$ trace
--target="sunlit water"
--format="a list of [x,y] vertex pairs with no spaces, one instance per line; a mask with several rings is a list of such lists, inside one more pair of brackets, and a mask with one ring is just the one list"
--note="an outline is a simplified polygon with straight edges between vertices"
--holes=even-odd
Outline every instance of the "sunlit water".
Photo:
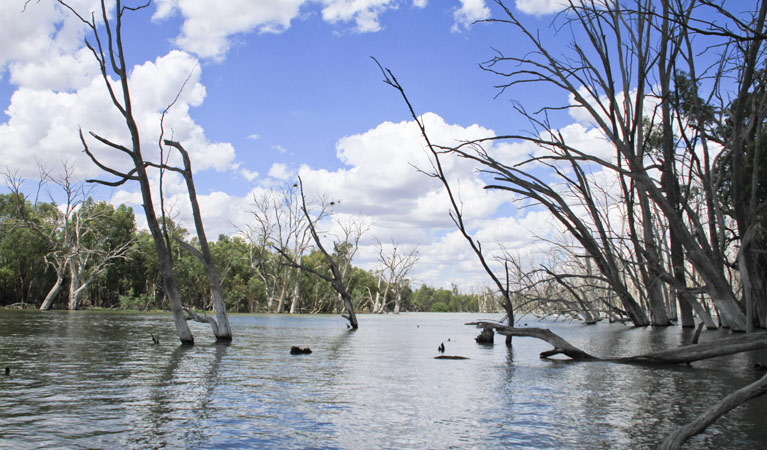
[[[675,427],[695,417],[718,398],[757,379],[753,364],[767,361],[767,353],[751,353],[688,366],[664,368],[603,363],[541,360],[537,354],[551,347],[531,338],[515,338],[512,350],[497,336],[495,346],[476,345],[473,338],[479,331],[463,323],[488,315],[442,314],[361,315],[359,331],[349,332],[339,316],[232,316],[235,339],[231,345],[215,345],[209,328],[193,323],[197,346],[180,347],[169,315],[0,311],[0,368],[11,367],[11,376],[0,375],[0,448],[315,448],[342,449],[453,448],[652,448]],[[633,354],[690,342],[692,331],[636,329],[616,324],[538,323],[530,318],[529,325],[546,326],[587,351],[604,356]],[[767,447],[767,399],[760,397],[731,412],[688,444],[688,448],[754,449]],[[466,360],[435,360],[439,343],[445,342],[446,353],[471,358]],[[291,345],[312,347],[312,355],[289,355]],[[704,332],[703,339],[712,339],[723,332]],[[161,345],[152,345],[150,332],[160,337]]]

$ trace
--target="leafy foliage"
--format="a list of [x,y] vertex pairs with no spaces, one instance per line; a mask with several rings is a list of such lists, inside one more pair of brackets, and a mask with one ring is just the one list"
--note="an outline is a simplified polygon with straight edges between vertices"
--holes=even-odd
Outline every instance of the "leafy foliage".
[[[117,206],[88,199],[80,206],[93,220],[85,237],[85,245],[93,245],[97,242],[108,249],[130,241],[131,245],[124,259],[115,260],[94,281],[83,296],[83,306],[136,310],[167,309],[169,305],[164,295],[154,242],[148,231],[137,229],[132,209],[123,205]],[[56,204],[40,202],[35,206],[10,194],[2,194],[0,198],[0,306],[22,303],[37,308],[57,278],[44,260],[51,250],[50,244],[35,231],[17,224],[22,214],[42,225],[54,212]],[[243,238],[220,235],[217,241],[211,244],[211,252],[220,274],[228,309],[233,312],[277,312],[276,305],[268,306],[263,281],[257,271],[261,263],[275,267],[284,263],[278,255],[267,250],[254,248],[255,244]],[[298,276],[286,277],[280,290],[284,305],[281,311],[286,311],[297,292],[295,313],[338,313],[342,307],[338,295],[327,282],[308,272],[295,270]],[[477,295],[461,294],[455,287],[451,290],[423,286],[412,292],[409,280],[403,280],[400,291],[402,311],[478,311]],[[173,242],[174,268],[185,305],[202,310],[210,310],[210,293],[205,273],[200,260]],[[386,283],[374,274],[358,267],[350,266],[348,281],[354,307],[360,311],[371,311],[375,294],[392,296],[395,290],[386,288]],[[315,249],[303,256],[301,263],[324,274],[331,270],[321,252]],[[65,285],[54,304],[54,308],[65,308],[69,280],[65,280]],[[334,250],[333,259],[343,262],[350,248],[340,244]],[[170,222],[168,228],[174,236],[186,239],[186,230]],[[388,305],[384,312],[392,312],[393,298],[383,303]],[[196,238],[186,241],[196,247]]]

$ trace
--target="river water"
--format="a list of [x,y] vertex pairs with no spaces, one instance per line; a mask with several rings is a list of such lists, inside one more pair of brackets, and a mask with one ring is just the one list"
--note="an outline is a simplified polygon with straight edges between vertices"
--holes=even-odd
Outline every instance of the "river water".
[[[427,313],[378,316],[360,315],[360,329],[350,333],[339,316],[242,315],[230,317],[235,339],[231,345],[216,345],[207,326],[192,324],[197,346],[180,347],[169,314],[0,311],[0,366],[11,368],[10,376],[0,375],[0,448],[283,448],[366,449],[566,448],[585,449],[652,448],[675,427],[697,416],[712,402],[760,377],[753,364],[767,362],[767,353],[756,352],[685,366],[663,368],[602,363],[541,360],[537,354],[551,347],[532,338],[516,338],[510,350],[498,335],[494,346],[477,345],[473,338],[479,331],[463,324],[473,319],[499,317],[465,314]],[[602,356],[635,354],[689,342],[693,332],[672,328],[660,330],[636,329],[618,324],[541,323],[530,317],[528,326],[546,326],[590,353]],[[759,398],[737,408],[687,444],[687,448],[752,449],[767,448],[767,398]],[[465,356],[468,360],[435,360],[438,345],[444,341],[446,354]],[[291,346],[311,347],[313,354],[292,356],[288,352]],[[704,332],[701,340],[713,339],[725,332]],[[160,345],[152,345],[151,333],[159,337]]]

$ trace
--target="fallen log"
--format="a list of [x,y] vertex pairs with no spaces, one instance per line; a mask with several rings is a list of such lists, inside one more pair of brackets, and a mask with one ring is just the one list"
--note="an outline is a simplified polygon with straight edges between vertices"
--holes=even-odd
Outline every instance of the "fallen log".
[[585,361],[603,361],[619,363],[652,364],[675,364],[688,363],[721,356],[725,356],[758,349],[767,349],[767,333],[761,332],[742,334],[709,342],[681,346],[670,350],[662,350],[628,357],[602,358],[590,354],[576,347],[548,329],[538,328],[521,328],[513,327],[492,321],[478,321],[467,323],[467,325],[474,325],[478,328],[493,328],[497,333],[509,336],[530,337],[537,338],[551,344],[554,348],[540,354],[540,358],[547,358],[559,354],[563,354],[574,360]]

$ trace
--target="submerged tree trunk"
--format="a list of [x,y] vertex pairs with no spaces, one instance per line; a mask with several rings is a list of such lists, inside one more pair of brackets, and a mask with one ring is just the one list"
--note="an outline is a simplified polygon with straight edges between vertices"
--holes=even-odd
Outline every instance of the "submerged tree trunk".
[[223,294],[223,289],[209,247],[203,224],[192,173],[191,162],[188,153],[179,142],[164,140],[165,145],[176,148],[182,156],[184,167],[181,172],[186,182],[188,194],[192,209],[195,227],[200,247],[200,253],[194,252],[203,264],[208,280],[216,316],[217,327],[214,328],[214,334],[217,340],[224,341],[232,341],[232,335]]
[[[121,34],[123,14],[127,11],[135,11],[148,7],[148,4],[132,8],[123,7],[121,0],[115,0],[115,15],[111,17],[103,0],[100,6],[109,51],[105,53],[102,44],[105,39],[100,33],[94,14],[87,19],[62,0],[58,0],[60,4],[69,10],[88,27],[98,45],[94,47],[86,39],[86,45],[99,64],[101,75],[106,87],[107,95],[124,120],[131,142],[128,146],[114,142],[93,132],[89,134],[102,144],[117,152],[127,154],[133,162],[133,168],[127,172],[121,172],[100,162],[90,150],[81,129],[79,136],[85,152],[94,164],[110,175],[117,177],[117,181],[93,180],[88,181],[113,187],[120,186],[129,181],[138,181],[142,197],[142,204],[158,257],[159,270],[162,276],[166,295],[168,297],[179,337],[183,344],[194,344],[194,339],[186,321],[175,276],[173,272],[170,250],[166,245],[163,234],[156,217],[147,170],[148,163],[143,159],[139,129],[133,114],[132,103],[128,79],[129,77]],[[117,82],[113,81],[112,75],[117,76]],[[115,24],[109,23],[114,18]]]

